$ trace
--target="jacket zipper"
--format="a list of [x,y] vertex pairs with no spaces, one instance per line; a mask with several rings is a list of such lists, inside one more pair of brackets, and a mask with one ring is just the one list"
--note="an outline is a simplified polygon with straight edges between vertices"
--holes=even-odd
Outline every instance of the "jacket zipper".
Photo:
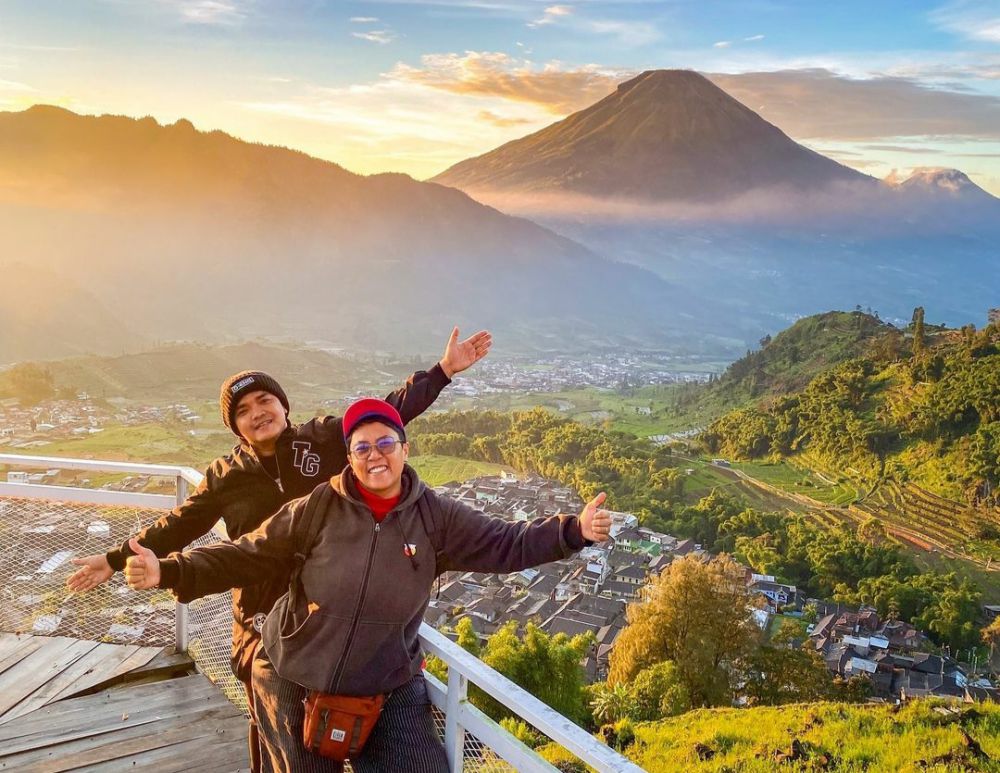
[[372,540],[363,577],[360,595],[348,634],[347,643],[341,662],[333,678],[332,694],[336,694],[342,680],[343,671],[346,666],[353,644],[355,634],[360,622],[361,613],[367,593],[367,589],[373,564],[373,560],[381,524],[375,521]]

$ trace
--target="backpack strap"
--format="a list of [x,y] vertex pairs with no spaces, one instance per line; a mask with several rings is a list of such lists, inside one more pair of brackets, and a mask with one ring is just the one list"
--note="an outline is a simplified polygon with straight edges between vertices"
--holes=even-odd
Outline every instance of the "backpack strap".
[[435,551],[435,571],[437,578],[437,596],[440,592],[443,557],[442,547],[443,539],[443,527],[438,516],[439,508],[432,507],[429,500],[430,494],[430,489],[426,488],[416,502],[423,527]]
[[311,492],[299,517],[295,519],[293,529],[296,539],[296,551],[294,555],[294,562],[289,579],[289,585],[291,593],[296,594],[300,586],[299,579],[303,567],[315,543],[323,523],[323,518],[333,494],[332,486],[326,481]]

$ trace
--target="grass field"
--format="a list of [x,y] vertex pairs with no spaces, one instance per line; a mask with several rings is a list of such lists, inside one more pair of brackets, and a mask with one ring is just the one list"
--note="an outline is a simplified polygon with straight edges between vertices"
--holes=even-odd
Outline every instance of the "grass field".
[[[564,417],[587,423],[595,424],[642,437],[686,430],[691,428],[690,418],[675,415],[667,406],[668,395],[675,386],[659,386],[640,389],[628,395],[616,391],[592,388],[553,392],[490,396],[490,408],[497,410],[527,410],[539,406],[547,408]],[[458,400],[455,407],[461,409],[471,408],[471,402]],[[645,408],[651,409],[650,415],[640,415],[637,410]]]
[[849,503],[857,497],[857,490],[849,485],[826,480],[810,470],[795,466],[786,461],[775,462],[746,462],[734,463],[733,467],[742,471],[756,479],[787,492],[807,496],[820,502],[839,505]]
[[428,454],[410,457],[409,462],[418,473],[423,481],[429,485],[434,486],[454,481],[461,482],[475,477],[491,475],[498,475],[501,471],[511,469],[499,465],[441,455]]
[[745,709],[702,709],[660,722],[637,725],[635,743],[625,754],[650,773],[697,773],[799,771],[837,770],[841,773],[924,771],[955,773],[962,771],[1000,771],[1000,706],[985,704],[953,709],[940,702],[921,700],[902,707],[819,703]]
[[82,437],[57,441],[30,449],[30,455],[61,456],[147,463],[180,464],[202,469],[214,458],[229,451],[234,443],[234,437],[228,431],[210,432],[199,431],[193,435],[187,429],[155,424],[143,424],[126,427],[111,427],[102,432]]

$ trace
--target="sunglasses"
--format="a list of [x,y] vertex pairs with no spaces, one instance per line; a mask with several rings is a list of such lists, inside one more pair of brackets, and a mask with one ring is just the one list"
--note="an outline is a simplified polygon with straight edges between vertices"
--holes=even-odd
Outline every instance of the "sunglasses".
[[393,453],[397,444],[402,444],[404,441],[385,436],[372,443],[365,441],[359,442],[352,447],[351,453],[361,461],[370,457],[373,449],[377,449],[382,456],[387,456]]

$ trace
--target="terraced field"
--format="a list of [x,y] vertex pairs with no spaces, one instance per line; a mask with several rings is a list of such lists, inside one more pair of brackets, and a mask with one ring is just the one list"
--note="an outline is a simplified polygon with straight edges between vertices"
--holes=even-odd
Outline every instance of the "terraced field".
[[981,538],[996,526],[997,513],[974,508],[936,495],[913,484],[886,480],[861,501],[852,506],[853,510],[878,519],[893,536],[929,552],[939,551],[947,556],[963,558],[990,568],[1000,557],[1000,546],[993,540]]
[[[1000,540],[985,537],[991,528],[1000,530],[1000,513],[975,509],[932,493],[913,484],[888,480],[880,482],[873,490],[859,497],[860,486],[852,485],[849,479],[833,471],[811,472],[828,485],[809,490],[802,485],[803,478],[786,470],[769,469],[770,465],[738,465],[738,468],[713,467],[713,473],[729,479],[728,488],[735,494],[743,494],[753,506],[805,515],[820,527],[829,529],[844,525],[854,528],[873,517],[883,525],[889,538],[898,543],[922,569],[944,572],[954,571],[975,581],[983,591],[985,604],[1000,602]],[[844,492],[847,503],[836,505],[812,495],[821,491],[828,495],[835,490]],[[795,466],[800,474],[805,467]]]

